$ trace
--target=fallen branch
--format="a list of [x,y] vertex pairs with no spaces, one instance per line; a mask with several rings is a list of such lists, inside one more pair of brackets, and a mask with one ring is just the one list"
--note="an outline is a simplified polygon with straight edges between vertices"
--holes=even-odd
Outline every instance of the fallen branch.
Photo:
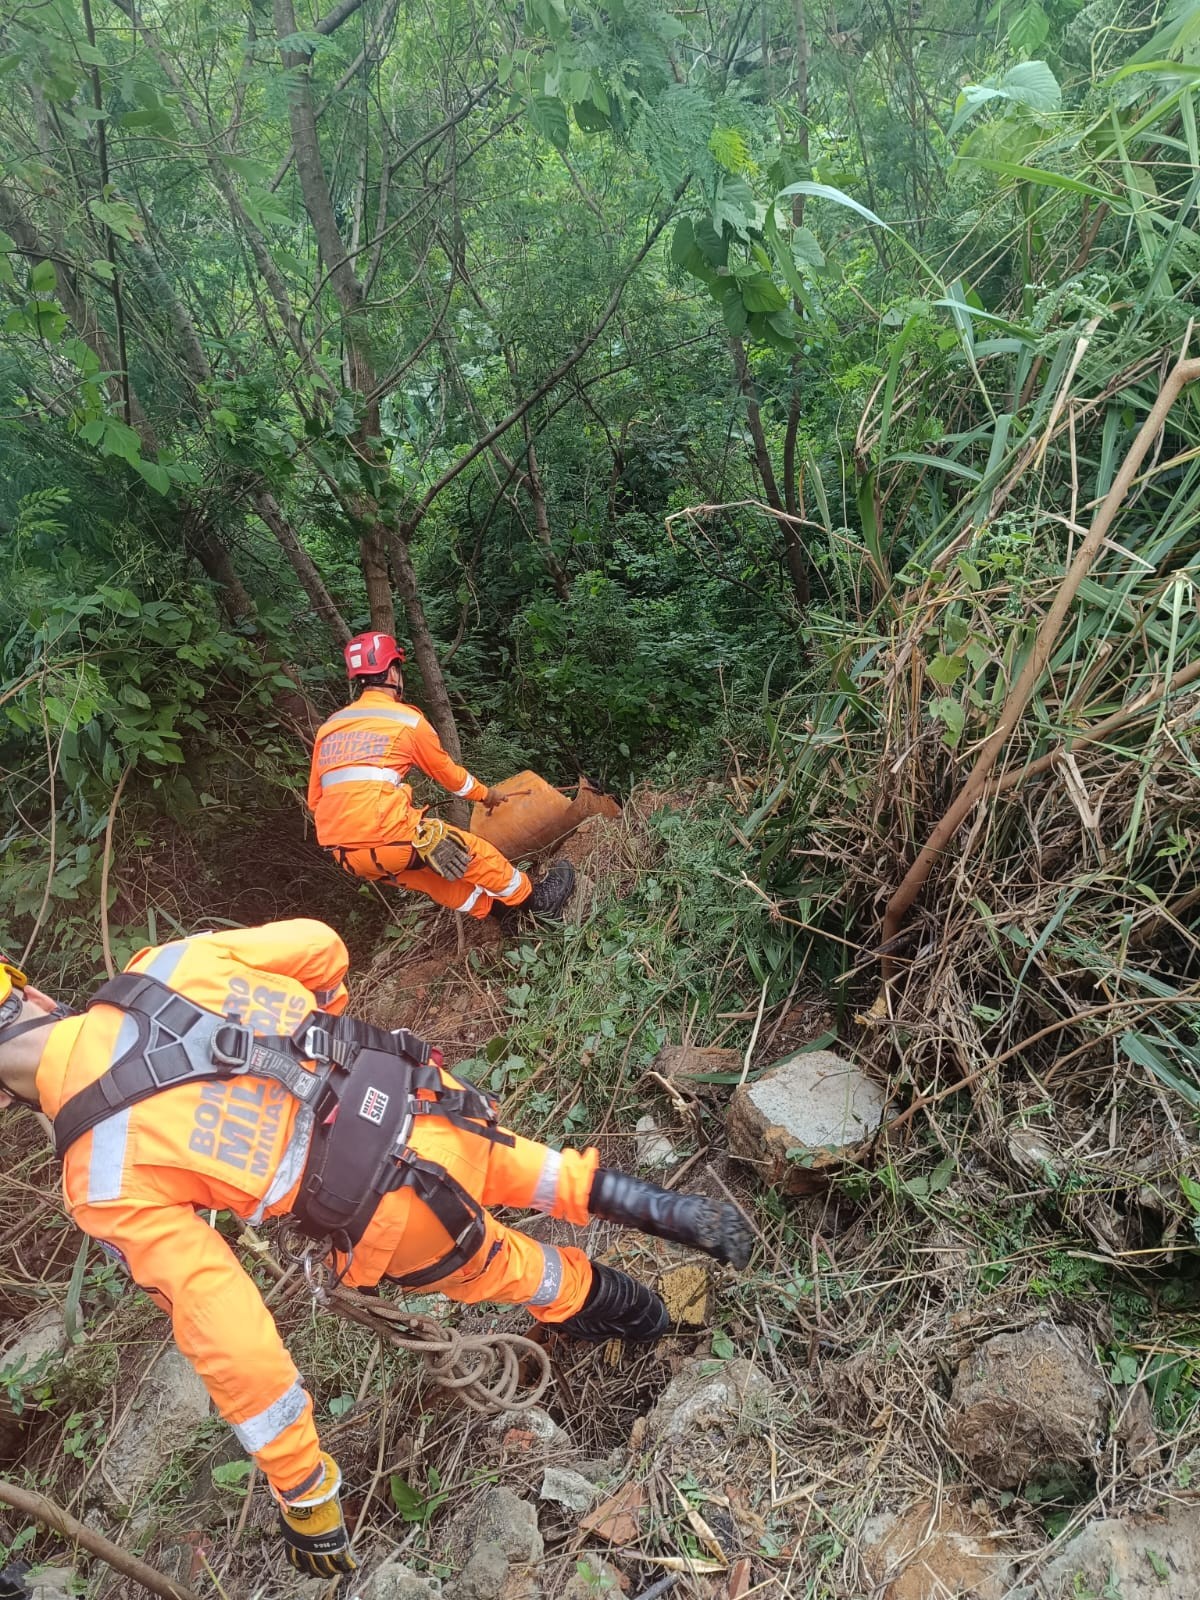
[[201,1600],[194,1590],[172,1580],[78,1521],[62,1508],[40,1493],[23,1489],[0,1480],[0,1502],[31,1517],[81,1547],[148,1591],[167,1600]]
[[[1048,663],[1068,611],[1083,580],[1092,565],[1153,441],[1159,434],[1170,411],[1185,386],[1200,377],[1200,359],[1185,360],[1181,357],[1167,378],[1156,401],[1131,446],[1035,638],[1030,654],[1002,709],[997,725],[984,743],[975,764],[957,796],[941,818],[885,908],[880,944],[889,952],[904,919],[924,887],[935,864],[974,805],[983,798],[990,773],[1026,707]],[[887,952],[881,961],[885,986],[894,977],[895,959]]]

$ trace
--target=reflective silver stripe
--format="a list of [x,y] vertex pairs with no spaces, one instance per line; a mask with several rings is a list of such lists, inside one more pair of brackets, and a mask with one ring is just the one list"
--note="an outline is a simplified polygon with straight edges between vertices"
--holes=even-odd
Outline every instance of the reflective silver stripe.
[[531,1201],[531,1208],[544,1213],[552,1213],[557,1200],[557,1190],[562,1158],[558,1152],[552,1150],[547,1152]]
[[400,775],[393,769],[375,766],[365,765],[361,766],[348,766],[323,774],[320,779],[321,790],[352,782],[376,782],[385,783],[393,787],[399,787],[402,782]]
[[[130,1122],[130,1108],[102,1121],[93,1130],[88,1172],[87,1202],[92,1203],[112,1202],[121,1198]],[[164,982],[172,976],[184,953],[185,941],[176,941],[161,948],[141,971]],[[126,1014],[122,1019],[113,1048],[112,1060],[116,1061],[136,1043],[138,1035],[137,1022]]]
[[421,719],[420,713],[410,708],[399,706],[380,707],[355,705],[338,712],[329,718],[323,726],[321,731],[335,723],[354,720],[364,720],[368,718],[380,718],[399,722],[407,726],[414,727],[418,725]]
[[285,1393],[260,1413],[240,1423],[232,1424],[233,1430],[243,1448],[250,1454],[259,1453],[278,1438],[303,1415],[307,1405],[307,1397],[298,1378]]
[[318,989],[312,991],[319,1007],[325,1008],[336,997],[342,988],[341,981],[330,988]]
[[524,874],[518,869],[514,868],[511,878],[503,890],[499,891],[496,897],[506,902],[510,896],[520,890],[523,884]]
[[463,797],[467,795],[472,788],[476,785],[476,781],[473,776],[468,774],[463,784],[453,792],[455,797]]
[[460,914],[467,913],[477,904],[480,898],[485,892],[481,887],[476,886],[463,904],[456,908]]
[[[118,1200],[122,1193],[124,1165],[131,1113],[128,1109],[99,1123],[93,1131],[88,1174],[87,1202],[98,1203]],[[126,1046],[136,1041],[136,1024],[133,1024],[133,1038],[126,1041]]]
[[528,1303],[533,1306],[542,1307],[549,1305],[558,1297],[561,1289],[563,1273],[561,1256],[554,1246],[538,1246],[542,1250],[544,1261],[542,1276],[537,1290]]
[[162,947],[142,971],[164,983],[168,983],[184,954],[187,940],[178,940]]
[[268,1208],[275,1204],[285,1196],[300,1177],[306,1163],[313,1131],[314,1113],[310,1107],[300,1106],[297,1111],[291,1134],[274,1173],[270,1185],[256,1208],[247,1220],[253,1225],[261,1224]]

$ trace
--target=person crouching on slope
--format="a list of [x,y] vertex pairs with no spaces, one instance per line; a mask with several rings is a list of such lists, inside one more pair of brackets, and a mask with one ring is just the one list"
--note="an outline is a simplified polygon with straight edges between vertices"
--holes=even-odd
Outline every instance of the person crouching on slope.
[[484,839],[432,817],[415,804],[406,778],[414,766],[456,797],[479,802],[489,810],[503,802],[448,755],[426,717],[402,699],[404,650],[390,634],[366,633],[351,639],[344,651],[350,682],[362,690],[357,699],[324,722],[315,738],[307,801],[315,819],[318,842],[348,871],[360,877],[421,891],[439,904],[480,919],[496,910],[506,922],[514,912],[559,917],[574,888],[575,873],[569,863],[557,863],[536,884]]
[[338,934],[318,920],[300,919],[198,935],[138,952],[124,973],[100,987],[83,1015],[67,1015],[0,956],[0,1108],[18,1101],[52,1118],[67,1211],[171,1317],[175,1341],[271,1487],[289,1560],[299,1570],[322,1577],[355,1569],[339,1504],[340,1469],[319,1443],[311,1400],[257,1288],[219,1232],[198,1214],[219,1208],[251,1223],[284,1216],[350,1288],[371,1289],[382,1281],[472,1304],[483,1301],[525,1305],[537,1320],[577,1339],[655,1341],[667,1331],[668,1315],[659,1295],[617,1269],[594,1263],[579,1248],[545,1245],[496,1221],[487,1206],[530,1208],[579,1225],[597,1216],[703,1250],[722,1262],[746,1266],[754,1236],[736,1206],[672,1192],[601,1167],[597,1150],[557,1152],[502,1128],[494,1100],[442,1068],[439,1054],[404,1029],[391,1033],[346,1017],[348,954]]

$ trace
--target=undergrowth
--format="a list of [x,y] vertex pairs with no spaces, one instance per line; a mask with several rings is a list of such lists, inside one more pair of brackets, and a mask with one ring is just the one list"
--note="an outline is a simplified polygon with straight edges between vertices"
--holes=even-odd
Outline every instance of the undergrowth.
[[[1138,1381],[1148,1385],[1162,1448],[1151,1461],[1132,1461],[1115,1441],[1095,1479],[1036,1482],[992,1507],[1021,1549],[1032,1550],[1096,1505],[1134,1507],[1187,1486],[1200,1463],[1196,1338],[1200,1292],[1190,1271],[1196,1211],[1181,1183],[1176,1123],[1150,1085],[1116,1077],[1103,1097],[1036,1098],[1022,1072],[999,1075],[984,1118],[968,1093],[945,1099],[819,1193],[790,1199],[762,1188],[721,1154],[721,1117],[729,1083],[691,1084],[685,1116],[647,1073],[664,1042],[746,1047],[757,1021],[756,1073],[796,1038],[797,1014],[811,1037],[829,1019],[802,973],[787,986],[769,956],[780,931],[768,904],[732,870],[737,813],[751,806],[749,793],[710,786],[688,795],[634,796],[629,815],[580,867],[593,897],[582,920],[553,935],[455,953],[423,916],[424,948],[444,951],[415,1003],[468,1006],[497,1021],[459,1065],[502,1095],[507,1121],[552,1143],[598,1141],[613,1164],[635,1164],[634,1120],[649,1108],[691,1167],[689,1185],[727,1187],[753,1209],[763,1244],[748,1275],[725,1275],[712,1328],[689,1345],[713,1365],[748,1356],[777,1384],[772,1439],[791,1470],[821,1472],[826,1489],[797,1515],[765,1508],[755,1560],[817,1600],[866,1592],[853,1532],[868,1510],[909,1501],[915,1484],[972,1477],[947,1446],[943,1413],[956,1364],[992,1332],[1046,1318],[1083,1328],[1120,1406]],[[342,1462],[364,1553],[399,1544],[414,1563],[445,1571],[447,1519],[490,1481],[512,1481],[485,1432],[443,1409],[404,1357],[378,1353],[368,1333],[315,1313],[303,1296],[278,1302],[279,1324],[314,1393],[323,1436]],[[86,1508],[108,1435],[167,1328],[93,1250],[75,1273],[76,1236],[59,1221],[51,1168],[23,1114],[0,1129],[14,1176],[0,1223],[0,1288],[9,1317],[72,1297],[83,1339],[63,1378],[5,1373],[6,1386],[36,1408],[21,1471],[67,1502]],[[200,1533],[225,1586],[249,1594],[276,1557],[268,1510],[259,1489],[244,1519],[246,1476],[226,1430],[207,1426],[178,1449],[146,1498],[153,1515],[124,1530],[151,1558],[166,1561],[184,1533]],[[614,1369],[599,1354],[572,1354],[569,1372],[579,1416],[562,1418],[592,1450],[620,1441],[671,1373],[653,1358],[628,1356]],[[359,1009],[393,1026],[386,981],[414,961],[397,938],[359,976]],[[687,1550],[686,1528],[663,1534],[669,1549]],[[997,1125],[1010,1141],[1037,1131],[1037,1145],[997,1144]],[[518,1328],[523,1316],[487,1313],[489,1323]],[[844,1047],[862,1043],[864,1027],[848,1023]],[[1122,1230],[1123,1245],[1098,1239],[1104,1228]]]

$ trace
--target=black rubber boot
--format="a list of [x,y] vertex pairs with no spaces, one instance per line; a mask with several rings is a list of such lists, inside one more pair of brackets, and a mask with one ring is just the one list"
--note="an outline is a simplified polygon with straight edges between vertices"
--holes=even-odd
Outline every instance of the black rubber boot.
[[619,1270],[592,1262],[593,1278],[583,1309],[562,1322],[545,1326],[569,1337],[592,1342],[603,1342],[616,1337],[638,1343],[651,1343],[663,1337],[669,1325],[669,1316],[665,1304],[656,1292]]
[[552,866],[544,876],[535,882],[527,899],[515,907],[510,907],[497,900],[493,901],[490,913],[506,932],[517,931],[529,917],[559,919],[575,888],[575,871],[569,862],[559,862]]
[[697,1195],[679,1194],[627,1174],[600,1167],[595,1174],[587,1207],[593,1217],[621,1223],[653,1236],[694,1247],[721,1262],[742,1269],[748,1264],[754,1244],[754,1229],[738,1206]]

